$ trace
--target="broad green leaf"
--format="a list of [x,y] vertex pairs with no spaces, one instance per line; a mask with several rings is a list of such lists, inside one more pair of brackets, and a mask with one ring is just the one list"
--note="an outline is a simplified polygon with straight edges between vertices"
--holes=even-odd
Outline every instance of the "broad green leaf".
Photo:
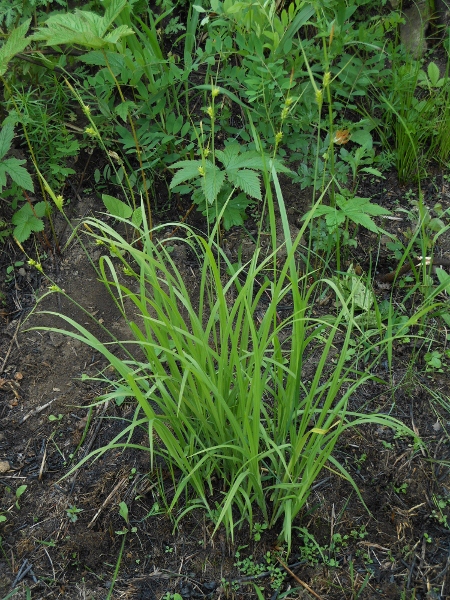
[[118,115],[118,116],[122,118],[123,121],[127,121],[127,118],[130,110],[134,109],[137,105],[132,101],[126,100],[128,101],[123,102],[115,107],[115,111]]
[[7,180],[6,175],[6,170],[3,164],[0,161],[0,192],[2,191],[3,187],[7,186],[6,185]]
[[361,309],[365,311],[369,310],[373,303],[373,294],[371,290],[367,289],[363,282],[361,277],[356,275],[353,265],[348,268],[347,285],[351,292],[352,292],[352,296],[356,306]]
[[376,233],[377,233],[381,230],[372,220],[369,215],[378,216],[392,214],[388,210],[376,204],[372,204],[368,198],[364,198],[356,197],[347,199],[339,194],[336,194],[336,204],[340,207],[346,218]]
[[261,191],[261,184],[259,175],[254,171],[246,169],[240,169],[238,170],[227,170],[229,181],[248,195],[259,200],[262,200]]
[[435,217],[434,217],[427,223],[426,227],[432,231],[437,232],[443,231],[446,226],[442,219]]
[[371,133],[365,129],[359,129],[361,130],[352,131],[351,136],[351,141],[365,147],[370,150],[373,146],[373,139]]
[[[34,215],[29,204],[25,204],[22,208],[13,215],[11,220],[15,227],[13,233],[14,237],[21,243],[27,240],[33,232],[38,232],[44,230],[44,224],[41,218]],[[36,204],[34,208],[36,209]]]
[[368,173],[380,178],[385,179],[385,176],[377,169],[370,167],[365,167],[361,169],[360,172],[363,172]]
[[225,209],[222,220],[224,229],[227,231],[234,226],[242,226],[246,217],[245,212],[247,208],[252,202],[244,193],[241,193],[234,198],[230,199]]
[[104,36],[104,40],[108,43],[115,44],[123,37],[134,35],[134,31],[125,25],[121,25],[115,29],[111,32]]
[[211,163],[207,162],[206,164],[205,173],[201,180],[201,186],[206,199],[209,204],[213,203],[217,197],[225,181],[225,172],[220,170],[219,168]]
[[127,524],[128,522],[128,515],[129,513],[127,504],[124,502],[120,502],[119,505],[119,513],[126,522]]
[[[48,208],[49,210],[49,206],[46,202],[42,201],[38,202],[33,205],[33,210],[36,216],[40,218],[44,217],[46,215]],[[28,204],[25,206],[28,206],[31,211],[31,207]]]
[[12,141],[14,137],[14,127],[12,123],[6,123],[3,127],[0,132],[0,160],[7,153],[10,148]]
[[441,268],[437,268],[436,270],[436,274],[441,285],[445,286],[445,291],[450,294],[450,276],[446,271]]
[[74,44],[96,49],[104,48],[108,43],[116,43],[120,38],[134,33],[128,26],[122,25],[105,37],[107,31],[116,17],[126,5],[126,0],[113,0],[104,17],[98,15],[90,11],[76,10],[75,13],[59,14],[53,15],[48,18],[43,27],[38,28],[37,32],[29,39],[43,41],[45,45],[53,46],[67,44],[72,45]]
[[326,213],[325,218],[327,226],[331,232],[333,231],[341,225],[343,225],[345,221],[345,216],[343,211],[338,211],[329,207],[327,207],[331,209]]
[[437,84],[439,80],[440,74],[438,66],[433,62],[429,63],[427,71],[428,71],[428,76],[432,85],[432,86],[436,87]]
[[185,181],[201,176],[199,169],[203,167],[203,162],[200,160],[196,160],[194,161],[180,161],[171,166],[174,168],[180,168],[180,171],[176,172],[170,184],[170,189],[172,189],[176,186]]
[[134,210],[132,215],[131,220],[136,227],[140,227],[143,221],[142,209],[143,208],[139,207]]
[[[264,163],[261,154],[255,151],[249,151],[241,154],[239,162],[239,168],[248,168],[258,170],[264,170]],[[269,165],[268,158],[266,158],[266,167],[270,166]]]
[[108,6],[102,19],[103,35],[113,24],[116,19],[128,3],[128,0],[111,0]]
[[116,198],[106,194],[102,194],[102,200],[105,206],[110,213],[115,217],[123,218],[128,219],[132,216],[133,210],[129,205],[120,200]]
[[21,187],[29,191],[33,191],[34,189],[32,179],[30,175],[24,167],[20,166],[27,161],[21,159],[17,159],[13,157],[0,161],[3,167],[14,182]]
[[27,19],[25,22],[11,32],[5,44],[0,49],[0,76],[3,76],[6,71],[9,61],[17,54],[23,51],[29,43],[31,38],[24,38],[27,32],[31,21],[31,19]]
[[109,51],[93,50],[79,57],[79,60],[87,64],[98,66],[106,66],[106,60],[115,75],[118,75],[124,67],[125,63],[124,56],[117,52]]
[[240,154],[240,144],[231,144],[226,146],[224,150],[216,150],[216,157],[221,161],[225,168],[241,167],[240,160],[241,162],[243,154]]

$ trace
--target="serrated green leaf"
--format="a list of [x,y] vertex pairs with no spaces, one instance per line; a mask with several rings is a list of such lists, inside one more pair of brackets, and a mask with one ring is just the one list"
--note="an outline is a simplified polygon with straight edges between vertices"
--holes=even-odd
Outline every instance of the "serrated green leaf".
[[34,189],[32,180],[30,175],[27,170],[20,165],[25,163],[26,161],[21,159],[17,159],[13,157],[2,160],[2,165],[6,170],[7,173],[16,184],[25,189],[29,191],[33,191]]
[[134,35],[134,31],[126,25],[121,25],[116,28],[111,32],[104,36],[104,41],[111,44],[115,44],[123,37]]
[[327,226],[330,231],[334,231],[337,228],[344,223],[346,218],[343,211],[339,211],[330,207],[327,207],[331,209],[326,213],[325,218]]
[[102,194],[102,200],[105,206],[110,213],[115,217],[121,218],[128,219],[132,216],[133,210],[129,205],[120,200],[116,198],[106,194]]
[[3,158],[10,148],[12,141],[14,137],[14,127],[12,123],[5,124],[0,132],[0,159]]
[[213,203],[217,197],[225,181],[226,174],[213,164],[206,162],[205,173],[201,180],[201,186],[206,199],[209,204]]
[[13,215],[11,220],[15,227],[13,233],[14,237],[21,243],[27,240],[33,232],[42,231],[44,228],[44,224],[41,218],[39,218],[33,214],[32,210],[29,204],[25,204],[22,208]]
[[171,166],[174,168],[180,168],[180,171],[177,171],[172,179],[169,187],[172,189],[176,186],[183,182],[191,179],[195,177],[200,177],[199,168],[203,166],[203,162],[199,160],[194,161],[180,161]]
[[[247,208],[253,201],[242,192],[234,198],[229,199],[232,192],[230,186],[226,184],[219,194],[217,199],[213,206],[208,206],[202,210],[202,214],[207,217],[209,223],[214,223],[222,212],[223,206],[227,203],[222,215],[222,224],[225,230],[229,230],[231,227],[243,225],[246,218],[245,212]],[[205,206],[205,198],[196,198],[194,193],[193,198],[195,202],[203,207]]]
[[1,162],[0,164],[0,193],[4,187],[6,186],[6,169],[5,169],[3,164]]
[[339,194],[336,194],[336,204],[340,207],[346,218],[357,224],[361,225],[366,228],[375,233],[379,233],[380,229],[368,215],[379,216],[392,214],[388,210],[376,204],[372,204],[368,198],[364,198],[356,197],[347,199]]
[[105,11],[104,17],[102,19],[103,35],[107,30],[111,26],[122,11],[127,5],[127,0],[112,0],[109,4],[108,8]]
[[[79,57],[79,60],[87,64],[98,66],[104,66],[109,65],[115,75],[119,74],[124,67],[125,63],[125,57],[117,52],[101,50],[93,50]],[[104,59],[106,54],[106,60]]]
[[216,156],[222,163],[226,169],[231,168],[237,167],[241,166],[240,162],[243,156],[240,152],[241,146],[236,143],[227,145],[223,151],[216,150]]
[[97,49],[103,48],[110,43],[115,43],[123,36],[133,34],[132,30],[125,25],[121,25],[107,35],[106,32],[126,5],[126,0],[112,0],[103,17],[89,11],[77,10],[73,13],[51,15],[42,27],[38,29],[31,39],[43,41],[45,45],[53,46],[66,44],[70,45],[74,44]]
[[32,213],[39,218],[43,218],[46,214],[48,209],[49,209],[49,206],[45,201],[41,201],[36,203],[33,205],[33,209],[31,212],[31,208],[28,203],[27,205],[30,210],[30,213]]
[[248,195],[258,200],[262,200],[261,191],[261,184],[259,175],[254,171],[247,169],[240,169],[238,170],[227,171],[229,181]]
[[128,114],[130,110],[134,109],[137,105],[132,101],[125,101],[115,107],[115,111],[118,116],[122,118],[123,121],[127,121]]
[[385,180],[385,176],[377,169],[370,167],[365,167],[361,169],[361,173],[362,172],[368,173],[381,178]]
[[224,229],[227,231],[234,226],[243,226],[246,216],[245,212],[247,208],[252,202],[245,194],[241,193],[236,197],[229,200],[224,212],[222,221]]
[[372,149],[373,145],[373,139],[371,133],[365,129],[358,130],[352,131],[351,136],[351,141],[356,143],[363,147],[364,145],[368,150]]
[[[258,170],[264,170],[264,164],[263,160],[261,156],[258,152],[254,151],[248,151],[241,154],[239,158],[239,164],[240,168],[248,168]],[[265,163],[266,165],[266,169],[269,165],[269,160],[267,157]]]
[[31,21],[31,19],[27,19],[25,22],[11,32],[7,41],[0,49],[0,76],[3,76],[6,71],[9,61],[17,54],[23,51],[29,43],[31,38],[24,38],[27,32]]

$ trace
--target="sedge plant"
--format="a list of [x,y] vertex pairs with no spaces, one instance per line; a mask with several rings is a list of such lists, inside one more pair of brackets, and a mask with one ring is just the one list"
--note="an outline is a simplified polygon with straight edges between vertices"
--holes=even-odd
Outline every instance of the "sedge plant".
[[[353,392],[372,376],[344,360],[352,332],[359,327],[355,321],[353,295],[345,298],[333,280],[322,279],[308,287],[306,276],[299,276],[295,258],[307,221],[295,240],[290,239],[287,216],[274,167],[271,171],[286,238],[287,259],[274,271],[276,249],[262,260],[257,250],[249,264],[233,266],[215,242],[215,228],[207,239],[182,224],[183,237],[157,242],[157,229],[152,237],[144,217],[137,238],[129,242],[110,226],[92,217],[84,223],[96,243],[105,247],[105,255],[100,259],[98,273],[130,328],[130,340],[119,340],[105,330],[110,340],[102,341],[68,316],[45,311],[65,321],[68,329],[50,328],[85,343],[102,354],[116,371],[116,379],[99,401],[135,401],[136,409],[130,424],[106,446],[85,457],[77,466],[115,447],[139,447],[149,452],[149,469],[155,469],[158,455],[173,474],[175,494],[165,499],[171,510],[179,509],[176,522],[193,509],[203,508],[217,527],[222,523],[232,538],[235,526],[247,522],[253,527],[255,509],[261,511],[265,523],[281,526],[281,536],[290,547],[293,522],[307,501],[313,485],[324,468],[334,470],[356,486],[342,464],[333,455],[334,448],[344,430],[370,423],[401,429],[404,434],[415,435],[394,418],[381,414],[358,414],[347,410]],[[172,243],[184,244],[198,259],[198,279],[195,292],[170,254]],[[338,314],[313,317],[312,309],[317,286],[327,287],[339,302]],[[132,434],[139,426],[148,430],[148,446],[133,443]],[[318,357],[312,379],[305,379],[305,363],[312,352]],[[289,301],[292,305],[291,316],[281,319],[276,306]],[[262,300],[271,298],[261,313]],[[65,293],[55,285],[50,292]],[[274,204],[269,187],[268,202]]]

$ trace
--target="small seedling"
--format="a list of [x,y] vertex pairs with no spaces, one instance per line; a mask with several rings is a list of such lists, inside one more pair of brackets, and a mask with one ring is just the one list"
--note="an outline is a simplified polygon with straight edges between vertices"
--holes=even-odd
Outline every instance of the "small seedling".
[[21,261],[15,261],[14,264],[9,265],[6,270],[6,277],[5,281],[8,282],[12,280],[14,271],[15,269],[23,266],[25,262]]
[[398,486],[393,485],[395,493],[399,493],[406,494],[407,492],[408,484],[405,482]]
[[440,524],[449,529],[448,516],[443,511],[450,506],[450,498],[446,498],[439,496],[433,495],[433,501],[435,505],[436,509],[432,509],[432,517],[436,519]]
[[[129,525],[129,512],[127,504],[124,502],[120,502],[119,505],[119,512],[120,516],[124,519],[128,527]],[[118,535],[124,535],[128,533],[130,530],[133,534],[137,531],[137,527],[132,527],[131,530],[124,526],[122,530],[119,530],[115,532]]]
[[16,500],[15,505],[18,510],[20,510],[19,500],[20,498],[26,490],[27,489],[27,485],[21,485],[23,486],[19,486],[16,491]]
[[443,355],[441,352],[434,350],[436,351],[429,352],[425,354],[424,359],[426,363],[426,371],[430,371],[435,370],[433,371],[443,372],[442,368],[442,361],[441,359]]
[[78,515],[83,511],[83,509],[79,509],[74,505],[70,505],[66,510],[67,515],[69,519],[72,523],[76,523],[78,519]]
[[254,523],[253,528],[253,535],[254,541],[260,541],[262,532],[267,529],[268,526],[267,523],[259,524],[261,523]]
[[63,414],[58,414],[58,416],[52,414],[48,416],[48,420],[51,421],[61,421],[63,417]]

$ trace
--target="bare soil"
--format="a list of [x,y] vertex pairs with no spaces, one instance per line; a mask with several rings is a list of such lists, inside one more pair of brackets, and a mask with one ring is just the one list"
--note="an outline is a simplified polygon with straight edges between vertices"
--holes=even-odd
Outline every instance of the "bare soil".
[[[184,598],[257,598],[254,583],[262,587],[260,598],[387,599],[450,599],[450,476],[450,412],[432,396],[439,393],[450,410],[448,358],[440,371],[425,371],[424,353],[429,350],[408,343],[396,345],[393,386],[370,382],[352,398],[352,408],[388,411],[416,430],[426,449],[415,448],[408,439],[396,439],[391,431],[375,426],[343,436],[335,454],[354,477],[366,506],[361,503],[350,484],[327,470],[311,492],[307,508],[296,520],[297,533],[289,559],[289,571],[274,559],[285,580],[276,591],[273,569],[265,563],[266,552],[278,553],[277,529],[263,531],[259,540],[245,528],[236,531],[233,543],[220,531],[212,538],[213,525],[200,513],[191,513],[176,530],[162,503],[156,472],[151,472],[147,453],[135,450],[115,450],[67,475],[75,463],[90,452],[107,444],[126,424],[134,409],[131,404],[91,406],[105,389],[80,379],[84,373],[92,376],[107,367],[102,358],[77,341],[55,333],[32,330],[32,326],[61,326],[57,315],[29,313],[50,282],[25,263],[8,280],[6,267],[27,258],[11,243],[4,247],[0,265],[6,302],[2,314],[0,352],[0,513],[8,517],[0,526],[0,599],[17,589],[16,598],[32,598],[105,599],[114,581],[113,599],[160,600],[167,592],[180,594]],[[40,302],[39,310],[61,312],[85,324],[100,338],[105,333],[91,322],[88,312],[121,337],[129,335],[111,299],[99,281],[84,251],[75,240],[61,255],[51,255],[43,263],[45,273],[74,300],[73,304],[52,294]],[[363,270],[374,268],[388,271],[396,265],[390,252],[373,236],[361,230],[358,248],[348,261],[355,260]],[[365,184],[364,195],[394,211],[411,206],[394,180]],[[307,206],[307,194],[287,182],[283,190],[294,229]],[[425,188],[427,205],[449,206],[450,195],[447,182],[437,175]],[[97,199],[86,197],[72,205],[72,221],[103,209]],[[236,229],[225,236],[232,252],[241,244],[252,252],[252,240]],[[133,534],[128,532],[122,549],[124,520],[119,516],[118,502],[127,502]],[[195,287],[195,272],[180,251],[178,266]],[[302,528],[306,529],[322,548],[321,552],[308,549]],[[386,224],[404,236],[410,224],[406,219]],[[434,251],[449,256],[449,239],[442,237]],[[448,332],[436,321],[435,340],[442,342]],[[245,570],[238,562],[248,557],[261,568]],[[399,287],[393,298],[401,303],[406,290]],[[342,535],[334,550],[329,547],[335,533]],[[89,247],[92,260],[98,260],[101,250]],[[380,380],[387,377],[386,365],[378,365]],[[17,501],[16,489],[26,484],[27,488]],[[168,472],[166,482],[168,493],[173,485]],[[380,290],[380,294],[390,298],[390,291]]]

